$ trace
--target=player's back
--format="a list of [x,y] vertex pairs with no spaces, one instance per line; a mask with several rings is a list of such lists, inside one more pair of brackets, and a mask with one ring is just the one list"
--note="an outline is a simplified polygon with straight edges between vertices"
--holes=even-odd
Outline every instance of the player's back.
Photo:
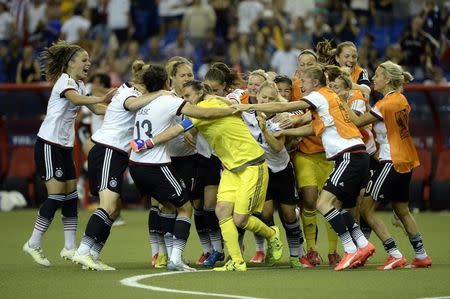
[[[251,135],[240,116],[234,115],[215,119],[193,119],[194,124],[202,134],[213,149],[226,168],[230,170],[235,170],[252,164],[252,162],[262,160],[265,153]],[[225,107],[228,105],[218,99],[208,99],[197,104],[200,107]]]

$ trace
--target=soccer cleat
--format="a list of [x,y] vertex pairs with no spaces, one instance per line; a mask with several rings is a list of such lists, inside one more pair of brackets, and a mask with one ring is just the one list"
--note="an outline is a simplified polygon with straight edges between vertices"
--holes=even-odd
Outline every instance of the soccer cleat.
[[432,263],[432,259],[428,256],[426,258],[422,259],[414,258],[409,267],[412,268],[424,268],[431,267]]
[[174,271],[193,272],[197,271],[196,269],[189,266],[181,261],[177,262],[169,261],[167,265],[167,270]]
[[198,260],[197,260],[196,264],[199,265],[203,265],[204,261],[210,256],[210,253],[208,252],[206,253],[202,253]]
[[321,264],[321,259],[318,252],[310,248],[307,253],[306,256],[306,257],[311,265],[316,266]]
[[117,269],[106,264],[102,261],[99,259],[95,261],[100,267],[101,267],[102,271],[114,271]]
[[346,252],[341,260],[334,269],[336,271],[340,271],[345,269],[349,267],[358,259],[360,255],[360,251],[358,250],[353,253],[350,253]]
[[230,271],[247,271],[247,267],[245,262],[244,261],[240,262],[234,262],[233,260],[229,260],[225,265],[221,267],[217,267],[213,268],[213,271],[221,272]]
[[300,257],[290,257],[289,260],[289,264],[290,268],[298,269],[309,268],[313,268],[314,266],[310,264],[310,263],[306,257],[304,256]]
[[256,251],[255,255],[251,258],[249,262],[252,263],[263,263],[265,259],[265,255],[264,251]]
[[45,256],[43,251],[40,247],[34,248],[29,247],[28,242],[28,240],[23,246],[22,248],[24,252],[28,253],[33,259],[35,262],[43,266],[49,267],[51,265],[49,261]]
[[404,257],[398,258],[392,257],[394,256],[389,256],[383,266],[380,266],[376,268],[379,270],[391,270],[404,267],[406,263],[406,259]]
[[341,259],[340,255],[336,252],[335,252],[331,254],[328,254],[328,258],[329,264],[331,267],[336,267],[339,262]]
[[271,226],[271,228],[275,231],[275,235],[266,243],[268,243],[266,257],[265,262],[270,265],[281,259],[282,253],[283,245],[280,238],[280,232],[278,227],[276,226]]
[[72,261],[72,259],[76,251],[76,249],[69,250],[64,247],[61,251],[60,254],[61,258],[64,258],[62,259]]
[[214,267],[215,263],[219,261],[223,261],[225,257],[223,252],[219,252],[214,250],[204,262],[203,265],[203,267],[210,268]]
[[151,264],[154,268],[157,262],[157,259],[159,254],[157,252],[156,254],[152,256]]
[[167,266],[168,260],[168,255],[166,254],[160,253],[157,258],[155,266],[155,268],[159,269],[168,267]]
[[90,254],[82,255],[78,254],[78,252],[74,252],[76,253],[73,256],[72,261],[77,264],[82,264],[80,265],[84,266],[83,269],[89,269],[98,271],[102,271],[103,270],[102,267],[93,260],[91,255]]
[[359,257],[350,265],[351,268],[355,268],[361,266],[363,266],[370,257],[374,254],[375,250],[375,246],[371,243],[369,242],[365,247],[358,249],[359,253]]

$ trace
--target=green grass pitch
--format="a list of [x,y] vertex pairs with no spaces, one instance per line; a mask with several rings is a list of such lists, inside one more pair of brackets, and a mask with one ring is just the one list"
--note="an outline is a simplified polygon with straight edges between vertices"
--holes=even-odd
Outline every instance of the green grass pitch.
[[[426,269],[404,269],[384,272],[374,269],[385,260],[385,253],[382,245],[374,234],[371,239],[377,249],[375,254],[364,268],[335,273],[327,264],[314,269],[294,270],[287,267],[287,246],[285,246],[283,260],[272,269],[249,266],[249,271],[241,273],[226,273],[198,272],[148,278],[141,280],[141,284],[162,288],[211,293],[216,293],[259,298],[411,298],[450,296],[450,213],[425,213],[415,215],[424,239],[424,243],[428,252],[433,259],[433,267]],[[52,265],[49,269],[35,264],[29,256],[22,252],[21,247],[30,235],[37,211],[32,209],[0,214],[0,229],[1,233],[0,252],[0,298],[135,298],[213,298],[209,296],[169,293],[125,286],[120,283],[122,279],[138,275],[162,273],[167,271],[151,269],[150,264],[150,249],[148,241],[147,226],[148,211],[124,210],[123,215],[127,223],[120,227],[113,227],[109,240],[102,253],[102,259],[107,263],[117,268],[117,271],[105,272],[83,271],[80,266],[59,259],[59,252],[63,245],[63,235],[62,224],[58,213],[44,239],[43,248]],[[390,221],[391,214],[384,212],[382,215],[401,250],[410,262],[413,257],[413,251],[406,237],[401,229],[393,227]],[[201,251],[194,227],[184,257],[191,261],[196,261]],[[322,217],[319,221],[319,250],[327,263],[327,241]],[[79,242],[90,213],[81,210],[78,233]],[[246,233],[246,260],[254,253],[253,235]]]

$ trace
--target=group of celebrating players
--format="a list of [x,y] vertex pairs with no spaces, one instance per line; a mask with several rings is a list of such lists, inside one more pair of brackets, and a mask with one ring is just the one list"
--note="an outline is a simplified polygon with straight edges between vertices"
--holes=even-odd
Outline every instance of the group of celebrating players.
[[[197,263],[217,271],[244,271],[248,268],[243,256],[243,237],[246,230],[254,233],[257,251],[250,262],[272,265],[281,259],[283,245],[273,216],[276,207],[284,229],[289,249],[289,265],[293,268],[312,268],[322,262],[316,246],[317,232],[317,210],[325,217],[329,244],[328,262],[336,271],[363,266],[376,249],[368,239],[372,230],[382,242],[389,258],[377,269],[388,270],[407,266],[407,262],[375,209],[388,200],[404,227],[416,255],[408,267],[429,267],[433,262],[426,252],[416,223],[408,208],[409,186],[413,169],[420,164],[408,127],[410,107],[401,89],[413,76],[389,60],[379,65],[373,78],[373,89],[383,97],[370,107],[371,84],[366,71],[357,65],[357,49],[352,42],[343,42],[333,49],[328,41],[320,42],[314,50],[303,50],[298,57],[298,67],[293,79],[257,69],[248,75],[245,90],[238,75],[221,62],[212,64],[203,81],[194,80],[192,63],[181,57],[172,57],[164,67],[137,60],[132,65],[132,81],[105,93],[105,87],[93,90],[89,97],[83,82],[87,79],[90,63],[88,53],[79,46],[60,41],[43,52],[46,78],[54,83],[45,118],[39,131],[35,149],[37,171],[46,184],[49,195],[40,208],[31,237],[22,248],[40,265],[51,266],[41,247],[41,241],[57,210],[61,207],[65,241],[60,256],[97,271],[116,270],[100,260],[100,253],[109,236],[112,225],[120,214],[122,179],[127,168],[141,194],[151,200],[148,227],[154,267],[178,271],[196,271],[182,257],[189,236],[192,214],[203,251]],[[74,122],[81,105],[87,106],[93,113],[104,115],[102,126],[92,135],[93,146],[88,154],[88,168],[91,194],[99,196],[99,206],[90,217],[80,244],[76,248],[77,206],[76,176],[72,153],[75,135]],[[336,252],[338,237],[344,249],[342,257]],[[215,264],[225,260],[224,244],[228,253],[227,262],[219,267]]]

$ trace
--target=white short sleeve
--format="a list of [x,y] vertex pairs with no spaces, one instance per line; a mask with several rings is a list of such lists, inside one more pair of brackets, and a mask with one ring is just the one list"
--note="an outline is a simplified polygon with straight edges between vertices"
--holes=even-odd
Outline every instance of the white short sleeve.
[[73,90],[77,91],[78,86],[76,82],[73,78],[70,78],[67,74],[63,74],[57,81],[54,86],[54,89],[61,98],[65,98],[64,93],[69,90]]
[[311,109],[316,110],[317,110],[325,105],[329,105],[328,104],[325,98],[319,93],[320,92],[314,91],[312,92],[306,96],[303,96],[302,100],[303,100],[310,104],[311,105]]
[[365,101],[363,100],[356,100],[352,102],[351,109],[360,113],[363,114],[366,112],[366,108]]
[[382,114],[378,107],[376,106],[374,106],[370,111],[372,115],[373,115],[379,119],[382,120],[384,119]]

